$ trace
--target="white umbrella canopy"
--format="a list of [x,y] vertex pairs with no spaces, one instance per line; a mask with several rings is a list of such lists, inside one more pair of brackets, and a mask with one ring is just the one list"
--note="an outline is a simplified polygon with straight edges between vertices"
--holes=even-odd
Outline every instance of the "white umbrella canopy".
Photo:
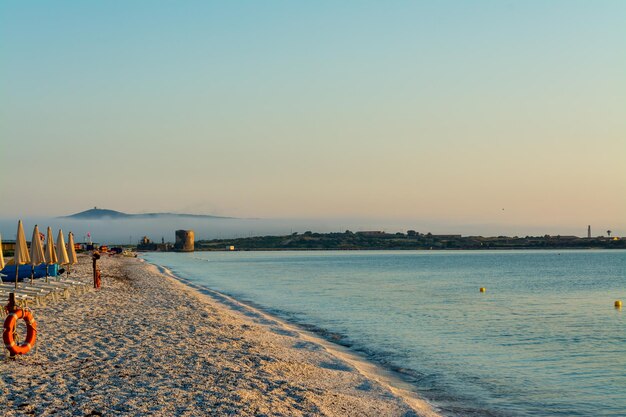
[[69,264],[69,260],[68,255],[65,244],[62,230],[59,230],[56,243],[56,251],[57,263],[61,265],[65,265]]
[[68,250],[69,265],[72,265],[77,263],[77,257],[75,249],[74,236],[72,232],[69,232],[68,238],[68,242],[67,246]]
[[36,266],[46,262],[46,260],[39,230],[37,225],[35,225],[31,242],[30,253],[30,259],[31,257],[30,263],[32,266]]
[[3,255],[2,247],[2,243],[1,234],[0,237],[0,270],[4,268],[5,267],[5,263]]
[[45,257],[47,261],[47,264],[52,265],[58,263],[57,254],[55,250],[52,231],[51,227],[47,227],[47,232],[45,250]]
[[15,250],[13,262],[16,265],[22,265],[30,263],[30,256],[28,252],[27,244],[25,238],[23,226],[21,220],[19,220],[18,225],[17,233]]

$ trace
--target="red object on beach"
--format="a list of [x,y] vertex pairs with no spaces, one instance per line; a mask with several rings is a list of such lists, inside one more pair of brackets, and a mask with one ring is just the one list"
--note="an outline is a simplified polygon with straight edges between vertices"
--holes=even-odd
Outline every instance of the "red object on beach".
[[101,288],[101,272],[98,268],[95,273],[94,288],[99,289]]
[[[37,332],[37,325],[30,310],[20,308],[9,312],[9,313],[4,323],[3,338],[5,346],[9,351],[11,356],[27,354],[35,344]],[[15,330],[18,319],[24,319],[27,327],[27,333],[25,341],[23,344],[17,344],[14,338]]]

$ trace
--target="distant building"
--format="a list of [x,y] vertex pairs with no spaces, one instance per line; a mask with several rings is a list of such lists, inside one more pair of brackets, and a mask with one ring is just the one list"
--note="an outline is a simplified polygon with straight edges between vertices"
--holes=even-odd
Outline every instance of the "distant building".
[[141,240],[138,243],[137,247],[137,251],[153,251],[157,250],[157,244],[151,241],[147,236],[143,236]]
[[165,252],[172,251],[173,249],[173,244],[164,242],[156,245],[157,246],[156,250],[159,251]]
[[153,241],[146,236],[145,236],[137,243],[137,251],[160,251],[164,252],[171,251],[173,248],[172,244],[165,242],[163,237],[161,243],[157,243]]
[[79,243],[75,243],[75,250],[80,251],[87,251],[96,250],[100,245],[99,243],[95,242],[77,242]]
[[182,252],[192,252],[196,249],[194,247],[195,243],[194,232],[193,230],[178,230],[175,232],[176,242],[175,240],[174,250]]
[[15,249],[16,242],[14,241],[2,241],[2,246],[1,248],[3,252],[9,252],[13,253]]
[[588,225],[587,234],[587,238],[589,238],[590,240],[591,236],[591,227],[592,226]]

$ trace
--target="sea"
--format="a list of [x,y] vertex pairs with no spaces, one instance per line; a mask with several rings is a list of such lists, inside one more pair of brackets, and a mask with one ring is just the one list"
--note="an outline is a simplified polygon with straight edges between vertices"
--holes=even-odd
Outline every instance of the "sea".
[[231,297],[317,334],[350,350],[396,375],[446,416],[626,416],[626,311],[613,307],[616,300],[626,301],[626,251],[616,250],[516,251],[321,251],[146,253],[144,257],[147,261],[168,269],[181,279]]

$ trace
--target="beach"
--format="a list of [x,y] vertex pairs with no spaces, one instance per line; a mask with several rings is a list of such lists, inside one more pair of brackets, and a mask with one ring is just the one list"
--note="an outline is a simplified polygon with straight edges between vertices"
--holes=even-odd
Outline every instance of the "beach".
[[[104,288],[33,309],[38,325],[37,350],[15,360],[4,359],[0,363],[0,416],[53,415],[196,416],[201,415],[276,416],[435,416],[434,410],[409,393],[389,386],[382,377],[377,377],[375,367],[358,361],[327,343],[276,319],[235,302],[223,303],[187,285],[140,259],[104,256],[100,261]],[[72,270],[72,277],[91,282],[91,262],[89,257],[81,255],[79,264]]]

